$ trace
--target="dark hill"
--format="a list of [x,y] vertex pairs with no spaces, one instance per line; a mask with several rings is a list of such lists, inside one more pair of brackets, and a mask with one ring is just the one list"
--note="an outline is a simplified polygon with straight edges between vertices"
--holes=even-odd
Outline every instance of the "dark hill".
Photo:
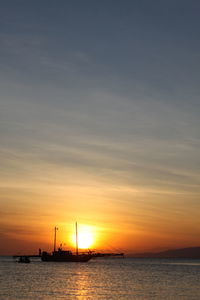
[[152,253],[148,252],[144,253],[138,253],[133,255],[133,257],[144,258],[185,258],[200,259],[200,247],[191,247],[189,248],[185,248],[170,250],[165,251],[157,253]]

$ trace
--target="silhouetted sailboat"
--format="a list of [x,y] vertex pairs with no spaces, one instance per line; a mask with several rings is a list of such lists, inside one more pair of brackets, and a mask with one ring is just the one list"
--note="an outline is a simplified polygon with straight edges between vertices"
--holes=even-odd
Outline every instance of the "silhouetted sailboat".
[[57,251],[56,248],[56,233],[58,229],[56,226],[54,229],[54,249],[52,253],[48,253],[45,251],[42,252],[41,256],[41,260],[45,262],[85,262],[89,261],[92,257],[92,254],[90,253],[79,253],[78,244],[78,230],[77,221],[76,223],[76,252],[74,255],[71,251],[67,250],[62,250],[62,248],[60,246]]

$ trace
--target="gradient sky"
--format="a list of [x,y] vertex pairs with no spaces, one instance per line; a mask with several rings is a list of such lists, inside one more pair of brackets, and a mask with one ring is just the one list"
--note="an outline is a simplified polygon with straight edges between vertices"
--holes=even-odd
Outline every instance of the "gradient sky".
[[59,241],[69,242],[67,237],[76,222],[90,226],[96,233],[96,247],[102,249],[111,247],[131,252],[200,245],[200,98],[200,1],[167,0],[139,1],[96,0],[72,1],[29,0],[18,1],[0,0],[0,230],[1,237],[0,254],[20,251],[35,251],[39,247],[51,247],[53,226],[58,225],[60,234]]

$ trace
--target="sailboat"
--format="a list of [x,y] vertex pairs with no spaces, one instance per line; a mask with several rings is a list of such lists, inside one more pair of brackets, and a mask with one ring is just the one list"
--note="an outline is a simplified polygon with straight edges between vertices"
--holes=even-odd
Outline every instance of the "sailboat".
[[41,256],[41,260],[45,262],[85,262],[89,261],[92,257],[92,254],[90,253],[79,253],[78,244],[78,230],[77,221],[76,223],[76,253],[72,253],[72,251],[68,250],[62,250],[62,248],[60,246],[57,251],[56,248],[56,233],[58,229],[56,226],[54,229],[54,249],[52,253],[49,253],[45,251],[42,252]]

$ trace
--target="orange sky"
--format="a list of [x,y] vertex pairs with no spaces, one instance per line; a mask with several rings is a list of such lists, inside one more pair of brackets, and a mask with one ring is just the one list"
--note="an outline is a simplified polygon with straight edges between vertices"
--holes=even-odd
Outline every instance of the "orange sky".
[[[90,248],[111,251],[123,251],[127,253],[141,251],[157,250],[178,247],[199,245],[198,237],[200,232],[198,213],[193,205],[188,202],[188,194],[175,190],[170,192],[163,190],[154,190],[129,187],[125,185],[115,185],[102,179],[97,181],[93,176],[85,176],[80,170],[76,173],[71,170],[63,174],[58,171],[48,168],[49,175],[58,174],[54,184],[50,181],[41,184],[37,178],[16,178],[8,183],[4,190],[3,213],[1,217],[1,254],[23,253],[23,251],[37,253],[39,247],[45,250],[51,250],[53,246],[53,229],[55,225],[59,228],[57,235],[57,246],[61,243],[66,247],[72,247],[71,236],[75,231],[75,221],[78,221],[79,227],[86,225],[90,228],[95,242]],[[48,177],[47,171],[44,167],[38,177]],[[67,181],[67,173],[70,173],[71,179]],[[187,207],[187,212],[183,208],[183,202]],[[190,194],[190,200],[196,201],[195,195],[192,200]],[[192,213],[193,219],[189,218]]]

